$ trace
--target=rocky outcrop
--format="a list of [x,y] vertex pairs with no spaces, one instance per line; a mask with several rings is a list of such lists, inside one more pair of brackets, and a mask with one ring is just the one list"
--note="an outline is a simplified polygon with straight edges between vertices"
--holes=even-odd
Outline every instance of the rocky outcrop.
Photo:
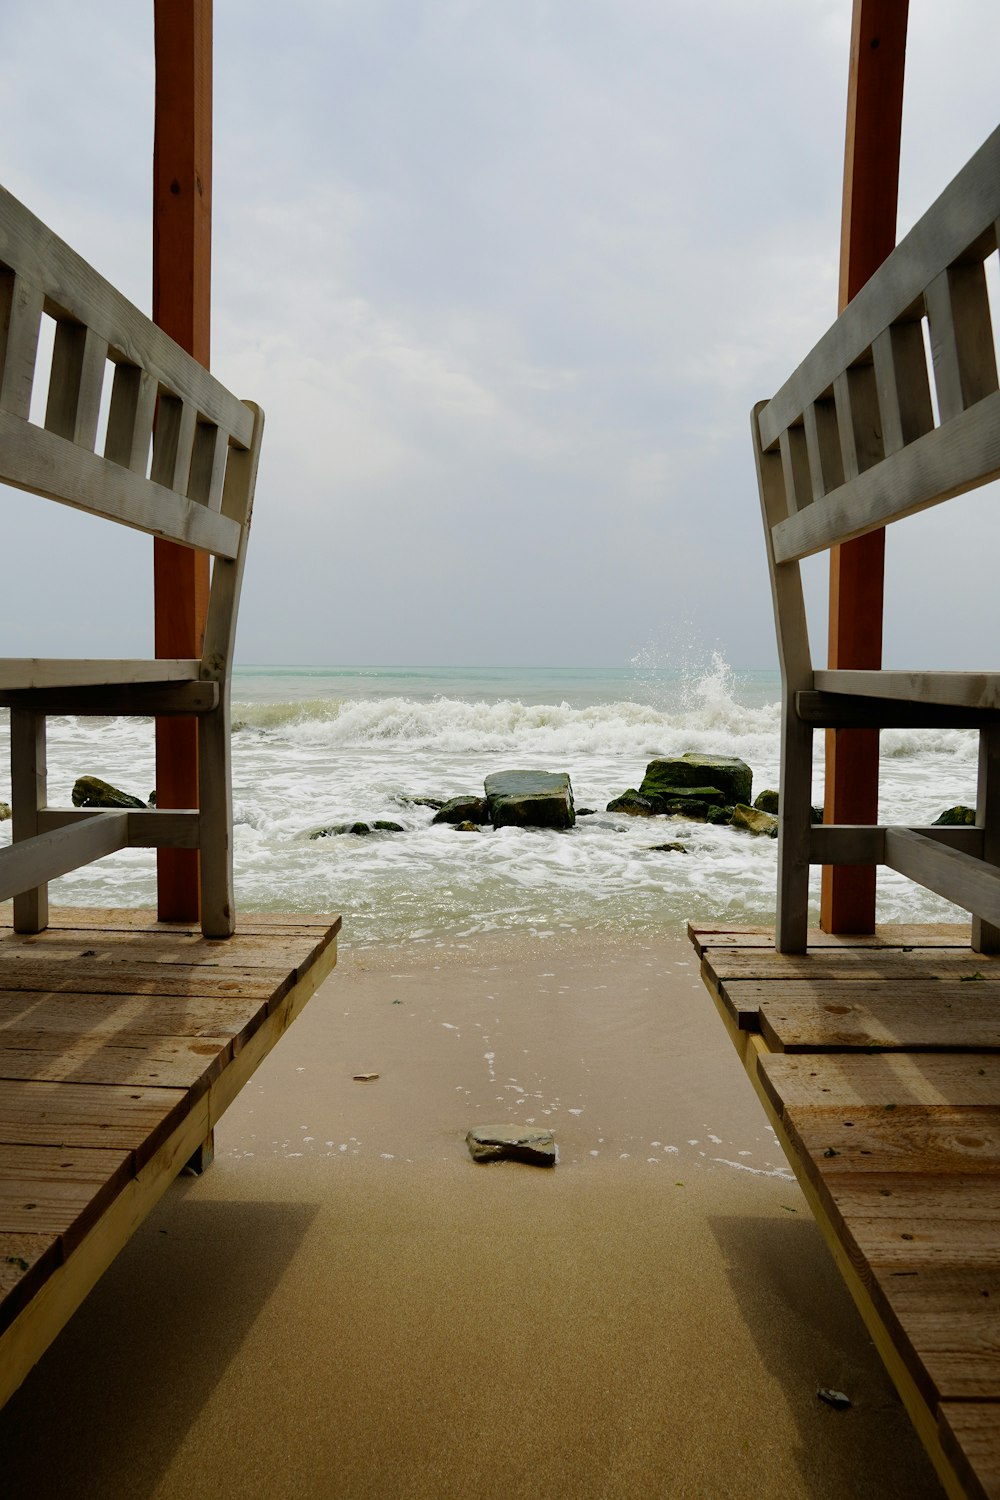
[[119,789],[95,776],[86,775],[78,778],[73,787],[71,795],[74,806],[83,808],[143,809],[148,805],[140,798]]
[[731,820],[731,826],[758,836],[776,837],[778,829],[778,818],[774,815],[744,804],[737,804],[734,808]]
[[9,820],[12,816],[12,811],[9,805],[4,802],[0,802],[0,823]]
[[752,790],[752,769],[738,757],[710,756],[690,752],[680,757],[668,759],[655,759],[649,763],[639,792],[655,802],[675,798],[679,789],[687,796],[694,796],[704,787],[722,793],[722,805],[749,804]]
[[476,1126],[467,1133],[466,1140],[471,1155],[476,1162],[489,1162],[506,1159],[520,1161],[535,1165],[550,1167],[556,1165],[556,1150],[554,1138],[550,1131],[526,1126],[501,1126]]
[[359,837],[369,836],[375,832],[405,832],[403,826],[391,820],[376,820],[370,824],[364,821],[334,824],[314,830],[309,836],[310,840],[316,840],[327,837],[350,834]]
[[779,810],[779,792],[774,789],[765,789],[760,792],[752,804],[755,809],[767,812],[773,815],[777,815]]
[[489,808],[485,797],[467,796],[461,796],[450,799],[439,807],[431,821],[432,825],[445,823],[456,824],[467,822],[482,824],[490,820]]
[[566,829],[575,825],[575,815],[572,789],[569,776],[565,773],[555,773],[530,770],[519,770],[492,774],[485,779],[485,789],[490,818],[495,828],[508,826]]

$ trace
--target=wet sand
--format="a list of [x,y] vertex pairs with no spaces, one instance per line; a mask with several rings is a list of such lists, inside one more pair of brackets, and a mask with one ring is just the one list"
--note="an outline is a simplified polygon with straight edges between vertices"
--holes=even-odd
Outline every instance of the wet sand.
[[[462,1500],[644,1500],[651,1497],[922,1500],[942,1493],[699,980],[695,955],[683,939],[605,941],[583,937],[351,952],[222,1120],[213,1168],[173,1187],[0,1417],[0,1492],[10,1500],[225,1497]],[[556,1132],[559,1165],[472,1164],[463,1140],[470,1125],[531,1120]],[[816,1399],[819,1385],[847,1391],[854,1406],[838,1413]]]

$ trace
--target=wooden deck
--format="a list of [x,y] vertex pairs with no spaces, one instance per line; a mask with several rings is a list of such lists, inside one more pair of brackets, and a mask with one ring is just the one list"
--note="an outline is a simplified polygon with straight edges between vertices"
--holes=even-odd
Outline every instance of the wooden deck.
[[1000,961],[969,949],[968,927],[881,927],[874,938],[835,938],[811,931],[805,955],[777,955],[770,929],[688,929],[702,962],[702,975],[843,1274],[949,1495],[1000,1498]]
[[207,1146],[219,1118],[334,965],[340,917],[241,917],[238,933],[224,942],[205,939],[197,930],[156,923],[153,913],[78,909],[55,912],[48,930],[30,937],[13,934],[9,904],[0,905],[0,1404],[6,1401],[177,1174]]

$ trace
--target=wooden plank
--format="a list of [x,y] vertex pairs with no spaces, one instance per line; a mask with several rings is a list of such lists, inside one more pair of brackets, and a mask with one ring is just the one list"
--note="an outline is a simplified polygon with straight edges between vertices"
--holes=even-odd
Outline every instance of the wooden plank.
[[170,659],[109,659],[91,660],[63,659],[7,658],[0,661],[0,691],[118,685],[157,682],[185,682],[198,677],[201,665],[200,658]]
[[252,424],[240,402],[195,359],[190,358],[175,339],[160,329],[7,191],[0,189],[0,234],[4,243],[3,261],[22,275],[27,284],[42,291],[53,312],[67,314],[89,327],[108,343],[112,358],[144,367],[159,385],[188,401],[202,416],[224,428],[244,447],[250,440]]
[[[888,830],[887,825],[840,825],[824,824],[811,827],[809,841],[809,858],[811,863],[842,864],[885,863],[885,836]],[[906,830],[934,843],[957,849],[970,856],[981,856],[983,847],[982,830],[966,825],[930,825]]]
[[199,933],[167,928],[152,942],[142,935],[127,931],[110,932],[86,930],[81,933],[52,929],[24,938],[6,932],[0,938],[0,952],[5,966],[20,962],[62,964],[68,963],[91,970],[96,966],[123,965],[146,970],[153,966],[170,965],[194,975],[208,969],[253,969],[256,964],[262,971],[301,976],[336,936],[337,927],[332,925],[314,937],[310,932],[304,941],[297,931],[282,933],[267,928],[256,934],[241,933],[231,940],[208,940]]
[[82,716],[91,715],[111,717],[126,716],[142,717],[203,715],[213,711],[219,706],[220,690],[217,682],[193,681],[167,683],[139,683],[128,686],[56,688],[0,692],[0,706],[30,708],[47,715]]
[[[85,935],[91,931],[141,933],[153,937],[198,937],[196,930],[171,922],[160,922],[149,908],[58,907],[51,909],[48,932],[79,932]],[[237,936],[265,936],[274,933],[290,936],[312,937],[316,943],[330,942],[339,932],[342,918],[338,915],[279,913],[251,913],[241,915]],[[11,927],[11,904],[0,902],[0,928]]]
[[[808,943],[810,948],[918,948],[922,946],[969,948],[969,930],[965,924],[947,923],[927,924],[879,924],[873,934],[829,934],[817,928],[809,928]],[[774,948],[774,926],[752,925],[714,928],[688,922],[688,938],[695,947],[699,957],[710,947],[746,947],[757,950]]]
[[[117,465],[110,465],[102,458],[54,434],[0,410],[0,478],[4,482],[189,548],[198,548],[221,557],[235,557],[239,548],[240,528],[228,518]],[[193,654],[179,650],[163,653],[172,657]]]
[[132,1152],[138,1168],[179,1125],[190,1104],[187,1089],[160,1087],[7,1081],[0,1090],[0,1142],[5,1150],[10,1144],[102,1148]]
[[1000,1407],[994,1402],[966,1402],[943,1402],[939,1412],[943,1445],[973,1500],[996,1500],[1000,1493]]
[[145,996],[77,994],[71,991],[23,992],[0,990],[0,1040],[8,1034],[27,1031],[68,1034],[91,1039],[119,1034],[170,1037],[230,1036],[236,1045],[258,1025],[268,1013],[266,999],[235,996],[224,998],[157,996],[154,1002]]
[[799,418],[809,402],[817,399],[871,344],[874,337],[895,322],[907,319],[910,309],[937,274],[961,258],[989,232],[1000,215],[1000,130],[994,132],[880,267],[854,295],[837,320],[763,410],[760,420],[761,436],[766,450],[776,443],[782,431]]
[[[1000,866],[1000,728],[994,725],[983,726],[979,739],[976,804],[976,823],[983,836],[983,845],[979,855],[991,866]],[[978,951],[995,953],[1000,951],[1000,925],[986,921],[981,913],[972,915],[971,944]]]
[[8,1233],[58,1234],[65,1252],[73,1248],[131,1177],[131,1153],[107,1149],[6,1145],[0,1153],[0,1223]]
[[30,411],[41,319],[43,310],[43,295],[40,287],[5,268],[0,268],[0,408],[26,420]]
[[[966,1207],[970,1184],[975,1180],[979,1194],[993,1194],[991,1201],[996,1208],[997,1178],[1000,1173],[1000,1119],[995,1105],[903,1104],[891,1109],[879,1104],[831,1102],[795,1104],[785,1100],[785,1124],[798,1148],[813,1160],[809,1170],[822,1179],[845,1215],[861,1213],[873,1217],[875,1209],[892,1218],[899,1203],[912,1213],[914,1201],[925,1216],[936,1202],[942,1214],[956,1198]],[[982,1206],[977,1216],[990,1217]]]
[[870,986],[835,980],[808,982],[786,981],[777,986],[751,981],[728,982],[721,987],[721,997],[741,1030],[760,1030],[772,1051],[886,1050],[993,1050],[1000,1047],[1000,983],[994,981],[972,984],[941,980],[884,982]]
[[960,1108],[994,1108],[1000,1096],[1000,1059],[993,1053],[923,1054],[911,1058],[905,1054],[811,1056],[786,1053],[761,1056],[757,1065],[761,1083],[783,1117],[803,1108],[823,1107],[851,1111],[867,1106],[894,1115],[906,1106]]
[[935,704],[925,705],[915,702],[902,702],[891,697],[805,690],[794,694],[795,712],[806,723],[816,727],[834,728],[863,727],[890,728],[955,728],[978,729],[992,717],[990,711]]
[[706,949],[703,958],[703,974],[707,983],[717,986],[733,979],[757,979],[766,981],[833,979],[872,981],[890,980],[963,979],[980,972],[988,978],[997,971],[995,957],[948,947],[908,950],[853,947],[816,947],[801,955],[777,955],[772,948],[714,947]]
[[[180,847],[197,849],[200,833],[200,814],[193,810],[168,810],[152,808],[147,810],[128,810],[126,815],[128,820],[127,847],[132,848]],[[103,815],[100,811],[85,809],[47,809],[38,816],[40,831],[44,832]]]
[[158,392],[158,383],[147,371],[136,365],[118,363],[115,368],[104,450],[105,458],[144,476],[147,471]]
[[780,522],[772,533],[776,563],[799,560],[833,545],[865,534],[997,478],[1000,473],[1000,391],[989,396],[827,496],[821,504],[814,504]]
[[53,1233],[13,1233],[0,1230],[0,1331],[4,1328],[27,1304],[61,1260],[62,1251],[59,1236]]
[[74,869],[128,846],[128,819],[125,813],[109,812],[97,818],[78,823],[13,844],[0,851],[0,897],[6,899],[40,886]]
[[957,849],[950,848],[911,830],[890,827],[885,833],[885,863],[900,873],[996,926],[1000,926],[1000,869]]
[[[260,965],[202,966],[188,968],[167,963],[88,963],[85,967],[68,961],[62,964],[65,989],[73,993],[159,995],[218,998],[234,995],[278,999],[294,981],[294,973],[285,968],[266,968]],[[3,984],[5,992],[26,991],[48,992],[60,987],[59,975],[46,958],[11,958],[5,954],[3,960]]]
[[999,388],[985,268],[980,260],[971,260],[948,266],[927,285],[925,299],[930,331],[930,341],[940,418],[943,423]]
[[814,674],[814,687],[821,692],[879,698],[929,706],[951,706],[973,710],[995,712],[1000,711],[1000,674],[985,672],[963,672],[869,671],[840,669],[835,671],[817,670]]
[[[47,803],[47,768],[46,725],[44,717],[31,710],[13,709],[10,715],[10,747],[13,812],[12,819],[12,843],[17,844],[37,837],[39,830],[38,815]],[[48,887],[43,883],[33,888],[22,887],[15,894],[13,906],[13,923],[19,933],[34,933],[45,927],[48,915]]]
[[0,1080],[130,1084],[187,1089],[196,1097],[232,1058],[229,1037],[164,1037],[122,1032],[113,1035],[79,1038],[50,1032],[6,1031],[0,1033]]
[[108,345],[94,330],[74,321],[60,319],[56,326],[45,418],[45,429],[93,451],[95,445],[100,409],[102,387],[107,363]]

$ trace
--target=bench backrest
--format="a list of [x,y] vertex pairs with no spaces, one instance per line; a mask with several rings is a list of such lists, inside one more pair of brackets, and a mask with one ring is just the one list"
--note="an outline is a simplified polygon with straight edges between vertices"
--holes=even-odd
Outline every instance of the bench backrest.
[[[773,565],[779,567],[877,528],[1000,476],[1000,394],[984,261],[997,250],[1000,213],[1000,132],[998,128],[886,260],[775,396],[755,409],[752,426]],[[922,328],[926,317],[932,359],[929,371]],[[788,665],[802,667],[801,653],[791,650]],[[935,425],[931,380],[940,418]]]
[[[0,188],[0,481],[158,536],[214,554],[225,566],[215,569],[204,663],[213,677],[230,665],[238,581],[252,504],[261,422],[257,408],[236,398],[9,193]],[[43,311],[56,323],[44,428],[29,421]],[[104,453],[96,452],[102,395],[108,378],[112,381]]]

